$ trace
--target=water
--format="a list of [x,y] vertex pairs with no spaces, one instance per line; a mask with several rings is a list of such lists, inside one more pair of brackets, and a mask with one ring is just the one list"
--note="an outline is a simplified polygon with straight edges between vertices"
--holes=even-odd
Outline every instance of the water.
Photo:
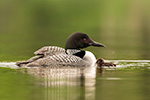
[[[19,68],[15,66],[13,62],[11,63],[0,63],[0,66],[2,66],[5,68],[1,68],[0,82],[1,92],[0,91],[1,100],[9,100],[13,98],[13,100],[21,100],[19,99],[26,100],[102,100],[100,99],[107,100],[114,100],[119,99],[124,100],[128,99],[129,100],[148,100],[150,97],[148,93],[150,92],[150,85],[149,87],[150,82],[149,77],[150,79],[150,60],[107,60],[107,62],[113,62],[117,64],[117,67],[115,67],[105,68],[102,73],[99,73],[99,71],[92,70],[88,69],[88,72],[83,70],[83,69],[67,67],[57,66],[49,68],[48,67],[40,68],[36,67],[32,68]],[[11,66],[11,69],[7,68]]]

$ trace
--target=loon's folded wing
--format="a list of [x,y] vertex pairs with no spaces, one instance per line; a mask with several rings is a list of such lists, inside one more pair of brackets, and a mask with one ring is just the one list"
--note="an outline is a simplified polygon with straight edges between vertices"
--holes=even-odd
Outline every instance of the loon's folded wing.
[[47,46],[43,47],[40,49],[34,52],[35,55],[41,55],[46,56],[50,56],[60,53],[65,53],[65,49],[61,48],[62,47],[52,46]]
[[34,56],[29,59],[25,61],[20,61],[16,62],[16,65],[22,67],[20,66],[24,66],[28,64],[29,63],[33,62],[37,60],[45,57],[54,55],[59,54],[65,54],[65,49],[64,49],[60,47],[54,46],[46,46],[44,47],[43,47],[40,49],[34,52],[34,54],[37,56]]
[[72,55],[62,54],[58,54],[56,55],[48,56],[37,60],[32,62],[26,65],[29,67],[40,66],[46,66],[55,65],[70,66],[84,66],[82,65],[81,65],[83,60],[79,57]]

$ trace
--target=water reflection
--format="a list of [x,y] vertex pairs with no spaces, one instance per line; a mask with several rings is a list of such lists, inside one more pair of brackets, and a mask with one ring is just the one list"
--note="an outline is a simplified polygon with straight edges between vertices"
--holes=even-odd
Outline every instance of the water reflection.
[[[1,82],[2,91],[9,90],[11,91],[10,95],[13,91],[13,93],[18,95],[19,94],[18,98],[20,99],[24,93],[28,98],[28,94],[30,98],[40,100],[95,100],[141,100],[145,99],[150,98],[148,94],[150,90],[150,85],[149,87],[150,79],[149,81],[150,75],[150,60],[108,60],[108,62],[112,62],[117,64],[117,67],[104,68],[104,72],[102,73],[94,73],[96,72],[94,67],[83,68],[58,66],[44,67],[37,67],[22,69],[21,67],[19,70],[24,71],[25,70],[28,74],[8,74],[12,71],[3,71],[1,68],[1,78]],[[7,67],[16,68],[16,66],[12,63],[0,63],[0,66]],[[31,78],[27,79],[26,75],[31,74],[31,76],[35,76],[35,79]],[[1,95],[5,95],[9,93],[2,93],[0,92]],[[26,100],[30,100],[32,99],[24,98]],[[31,81],[32,80],[31,84],[27,81]],[[26,91],[31,91],[27,94]],[[22,83],[26,83],[27,84],[22,84]],[[13,87],[13,89],[11,88],[9,87]]]
[[74,100],[72,99],[79,100],[94,100],[95,98],[95,67],[80,68],[72,67],[57,66],[53,67],[52,66],[50,67],[40,67],[28,68],[27,71],[28,73],[36,76],[40,78],[42,77],[42,81],[39,82],[38,85],[46,87],[45,88],[45,99],[48,100]]

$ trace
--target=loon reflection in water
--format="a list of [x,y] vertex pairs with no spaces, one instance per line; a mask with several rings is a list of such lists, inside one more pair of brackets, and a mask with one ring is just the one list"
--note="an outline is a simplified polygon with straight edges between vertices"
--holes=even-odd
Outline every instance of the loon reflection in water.
[[90,66],[94,66],[96,62],[96,59],[92,52],[88,51],[80,50],[83,48],[85,48],[89,46],[104,47],[106,47],[105,46],[90,39],[88,35],[84,33],[77,32],[72,34],[67,38],[65,46],[65,49],[61,48],[62,47],[52,46],[46,46],[40,49],[33,53],[37,56],[35,56],[26,61],[20,61],[16,63],[16,65],[21,67],[22,66],[32,67],[36,66],[49,66],[53,65],[70,66],[77,66],[81,67]]

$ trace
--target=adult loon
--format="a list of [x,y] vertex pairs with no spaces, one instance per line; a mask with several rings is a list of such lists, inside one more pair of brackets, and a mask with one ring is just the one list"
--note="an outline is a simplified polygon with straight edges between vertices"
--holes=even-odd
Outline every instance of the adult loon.
[[54,65],[71,66],[91,66],[95,65],[96,61],[96,59],[94,55],[89,51],[85,51],[80,49],[85,48],[89,46],[104,47],[106,47],[105,46],[101,44],[90,39],[88,35],[84,33],[77,32],[72,34],[67,38],[65,46],[65,49],[61,48],[62,47],[52,46],[46,46],[40,49],[33,53],[37,56],[35,56],[26,61],[22,61],[16,62],[16,65],[21,66],[19,67],[24,66],[30,67],[37,66],[47,66]]

